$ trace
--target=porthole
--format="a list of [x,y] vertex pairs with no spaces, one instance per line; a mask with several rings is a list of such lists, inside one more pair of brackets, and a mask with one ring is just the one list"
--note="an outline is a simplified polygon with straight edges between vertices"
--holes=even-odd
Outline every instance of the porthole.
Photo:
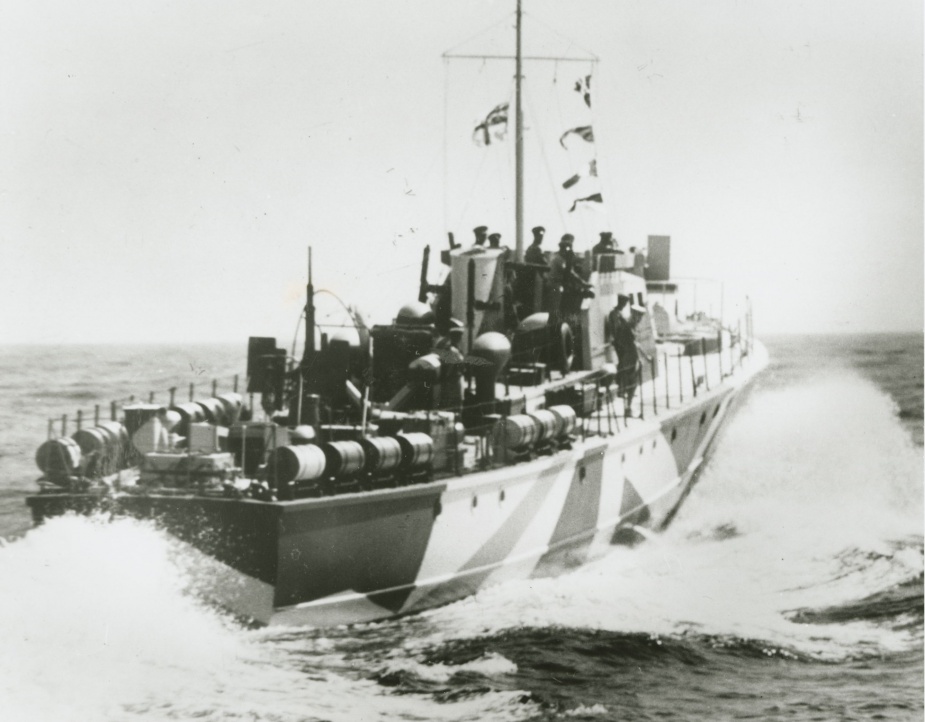
[[626,461],[626,456],[624,452],[621,456],[621,463],[625,463]]
[[499,500],[500,502],[504,502],[505,500],[505,491],[502,489],[499,494]]
[[584,466],[580,466],[582,467],[579,467],[579,481],[583,483],[586,477],[586,469]]
[[641,445],[639,448],[639,453],[641,456],[644,452],[644,446]]
[[654,450],[657,446],[657,439],[653,439],[652,443],[652,447]]
[[671,441],[673,442],[676,440],[677,436],[677,429],[673,427],[671,434]]
[[700,418],[700,425],[702,425],[705,423],[706,417],[706,412],[703,412]]
[[472,508],[476,508],[478,504],[478,497],[473,495],[472,499],[472,503],[471,501]]

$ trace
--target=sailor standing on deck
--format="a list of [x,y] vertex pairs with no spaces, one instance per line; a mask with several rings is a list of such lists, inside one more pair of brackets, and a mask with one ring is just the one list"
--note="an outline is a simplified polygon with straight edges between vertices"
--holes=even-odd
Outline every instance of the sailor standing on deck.
[[561,310],[562,298],[567,277],[572,271],[573,254],[572,247],[574,236],[567,233],[562,236],[559,245],[559,250],[550,258],[549,289],[550,287],[549,326],[553,331],[557,331],[563,319]]
[[600,232],[600,240],[592,248],[592,253],[595,254],[616,252],[618,249],[618,245],[611,231]]
[[475,228],[473,230],[475,237],[475,241],[474,245],[478,247],[484,247],[488,238],[487,233],[488,227],[483,225],[484,226],[478,226]]
[[533,241],[528,247],[525,252],[524,261],[531,264],[542,265],[546,265],[546,260],[541,247],[545,232],[545,228],[541,226],[537,226],[532,229],[533,237]]
[[495,249],[510,250],[505,246],[501,245],[501,233],[493,233],[488,236],[489,247]]
[[[560,241],[559,251],[550,258],[549,284],[550,294],[548,327],[554,344],[562,332],[563,321],[574,331],[578,326],[578,316],[583,298],[590,298],[594,296],[590,285],[577,271],[577,260],[573,251],[574,235],[565,233]],[[565,361],[560,359],[564,367]]]
[[562,236],[559,245],[559,250],[550,258],[550,270],[549,279],[552,286],[557,287],[561,289],[567,282],[567,278],[572,272],[574,261],[574,254],[573,249],[574,235],[567,233]]
[[624,409],[626,418],[632,416],[631,407],[637,384],[639,359],[635,338],[635,328],[643,314],[643,310],[631,305],[631,298],[620,293],[617,305],[608,316],[608,327],[612,343],[618,358],[617,377],[620,393],[624,400]]

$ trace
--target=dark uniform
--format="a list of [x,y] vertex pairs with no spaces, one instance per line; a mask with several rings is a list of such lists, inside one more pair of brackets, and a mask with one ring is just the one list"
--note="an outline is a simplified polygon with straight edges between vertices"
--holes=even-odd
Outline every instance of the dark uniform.
[[593,254],[610,253],[617,251],[617,244],[613,237],[612,232],[601,232],[599,242],[593,246],[592,251]]
[[541,248],[541,246],[545,232],[545,227],[537,226],[532,229],[533,237],[533,241],[526,250],[524,258],[524,262],[539,265],[546,265],[546,259]]
[[617,377],[620,392],[624,399],[625,416],[631,415],[630,410],[637,384],[639,355],[636,345],[635,328],[639,321],[638,317],[625,318],[622,312],[630,302],[630,297],[621,294],[618,298],[618,305],[607,315],[611,341],[618,358]]
[[435,345],[436,351],[441,363],[441,380],[442,384],[440,408],[459,409],[463,401],[464,375],[464,357],[459,348],[465,330],[458,326],[451,326],[446,336],[442,337]]

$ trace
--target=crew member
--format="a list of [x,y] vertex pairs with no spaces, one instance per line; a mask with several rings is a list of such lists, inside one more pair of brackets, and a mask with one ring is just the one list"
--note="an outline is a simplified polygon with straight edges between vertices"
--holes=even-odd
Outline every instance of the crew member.
[[617,250],[617,246],[616,242],[613,238],[612,232],[606,231],[600,233],[600,241],[592,247],[592,254],[608,253],[612,253]]
[[459,409],[463,401],[464,379],[464,357],[459,348],[462,343],[465,329],[459,321],[452,318],[446,335],[439,339],[435,346],[437,354],[441,362],[441,379],[442,383],[441,408]]
[[541,247],[545,232],[545,228],[541,226],[537,226],[532,229],[533,241],[528,247],[525,252],[524,261],[531,264],[542,265],[546,265],[546,260]]
[[633,257],[633,273],[638,276],[645,277],[645,269],[647,265],[646,253],[640,250],[635,247],[631,247],[629,250]]
[[550,261],[550,268],[549,279],[552,286],[562,289],[566,296],[575,296],[580,304],[580,299],[586,297],[593,297],[593,292],[590,291],[591,286],[581,274],[578,261],[573,250],[574,235],[570,234],[564,234],[559,245],[559,251],[553,255]]
[[558,338],[562,323],[566,322],[573,329],[577,328],[582,299],[594,296],[590,286],[576,270],[577,260],[573,251],[574,235],[565,233],[560,241],[559,250],[550,260],[550,270],[549,274],[550,288],[549,316],[548,325],[553,339]]
[[637,384],[639,357],[635,339],[635,328],[642,316],[641,309],[631,306],[631,299],[628,295],[619,294],[617,306],[608,314],[608,326],[612,343],[618,358],[617,373],[617,379],[620,393],[624,400],[624,409],[626,418],[632,416],[631,407]]
[[475,246],[481,247],[484,246],[488,238],[487,233],[487,226],[482,225],[477,227],[473,230],[475,237]]

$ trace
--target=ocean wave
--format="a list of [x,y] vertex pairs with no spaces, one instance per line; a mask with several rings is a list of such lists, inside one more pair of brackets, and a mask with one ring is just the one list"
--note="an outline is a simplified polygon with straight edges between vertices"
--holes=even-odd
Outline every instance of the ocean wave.
[[923,559],[921,524],[921,454],[895,419],[893,401],[854,372],[844,371],[757,390],[741,413],[732,420],[698,486],[669,530],[632,549],[619,549],[563,578],[526,580],[483,591],[475,597],[423,615],[434,627],[433,639],[456,640],[495,636],[509,629],[563,628],[655,636],[662,640],[747,640],[740,644],[822,662],[841,661],[901,653],[921,646],[921,632],[903,621],[914,598],[898,604],[897,617],[860,613],[834,624],[793,611],[864,607],[863,600],[890,588],[910,589],[921,574]]
[[856,621],[878,621],[891,622],[894,626],[905,627],[910,625],[921,626],[923,618],[923,574],[920,573],[885,590],[871,594],[861,599],[823,608],[794,610],[789,616],[792,620],[800,623],[819,624],[837,624]]
[[[536,711],[520,691],[474,682],[513,669],[508,661],[492,656],[459,668],[434,671],[435,685],[446,674],[449,681],[436,691],[455,703],[449,708],[432,694],[400,694],[374,677],[389,655],[398,670],[396,639],[353,631],[330,635],[311,630],[246,630],[187,591],[194,580],[187,579],[180,546],[150,524],[136,521],[67,516],[51,520],[16,542],[0,547],[0,577],[18,582],[0,588],[0,705],[4,720],[56,719],[63,722],[150,719],[194,720],[271,719],[286,722],[317,720],[348,722],[358,719],[520,720]],[[413,660],[404,664],[408,674],[421,679],[424,672]]]

